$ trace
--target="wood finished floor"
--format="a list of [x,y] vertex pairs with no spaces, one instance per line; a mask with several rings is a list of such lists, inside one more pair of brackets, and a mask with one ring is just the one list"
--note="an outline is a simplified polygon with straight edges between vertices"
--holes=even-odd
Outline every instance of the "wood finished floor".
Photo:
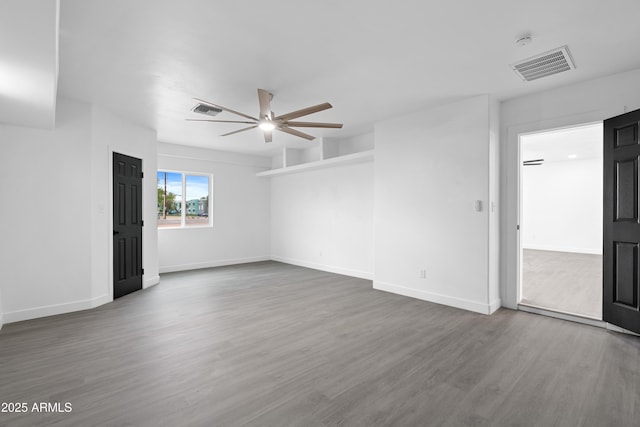
[[374,290],[368,281],[272,262],[260,263],[162,275],[161,284],[93,310],[6,325],[0,332],[0,400],[7,402],[72,402],[73,412],[64,414],[0,414],[0,425],[15,426],[48,425],[57,426],[328,426],[345,425],[368,426],[638,426],[640,418],[640,339],[597,328],[506,309],[486,316]]
[[586,316],[602,320],[602,255],[523,249],[523,271],[522,302],[559,311]]

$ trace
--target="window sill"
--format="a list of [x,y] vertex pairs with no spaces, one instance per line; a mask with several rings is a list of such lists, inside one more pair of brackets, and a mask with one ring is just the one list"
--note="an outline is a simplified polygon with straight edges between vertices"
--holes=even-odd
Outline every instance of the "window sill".
[[198,229],[213,228],[213,225],[194,225],[192,226],[187,226],[183,227],[179,226],[171,227],[157,227],[157,230],[181,230]]

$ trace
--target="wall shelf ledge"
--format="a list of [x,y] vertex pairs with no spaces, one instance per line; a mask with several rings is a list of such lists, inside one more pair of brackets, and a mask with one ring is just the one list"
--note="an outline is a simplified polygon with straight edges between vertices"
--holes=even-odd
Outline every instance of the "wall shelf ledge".
[[338,166],[365,162],[372,161],[374,157],[374,150],[368,150],[360,152],[316,161],[291,166],[274,169],[256,173],[256,176],[261,177],[269,177],[296,173]]

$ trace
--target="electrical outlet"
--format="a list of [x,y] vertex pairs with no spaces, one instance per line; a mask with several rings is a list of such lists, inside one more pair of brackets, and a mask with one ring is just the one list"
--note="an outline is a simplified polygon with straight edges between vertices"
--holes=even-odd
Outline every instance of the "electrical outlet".
[[426,279],[426,270],[422,269],[421,271],[420,269],[420,278],[422,279]]

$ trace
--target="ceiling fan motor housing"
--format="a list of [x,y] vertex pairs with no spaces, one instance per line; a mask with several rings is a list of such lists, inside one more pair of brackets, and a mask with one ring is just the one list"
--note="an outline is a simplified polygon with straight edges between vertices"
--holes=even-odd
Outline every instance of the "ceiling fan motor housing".
[[258,98],[260,110],[259,118],[199,99],[195,98],[193,99],[199,103],[193,108],[193,112],[214,116],[224,111],[240,116],[244,119],[240,121],[236,120],[217,120],[203,119],[199,120],[187,119],[193,121],[201,121],[235,123],[240,123],[250,125],[250,126],[221,135],[226,136],[232,135],[259,127],[263,130],[265,142],[272,142],[272,130],[274,130],[285,133],[308,140],[312,140],[316,137],[292,128],[297,127],[322,128],[342,128],[342,123],[324,123],[292,121],[298,118],[322,111],[333,107],[327,102],[278,116],[275,115],[271,109],[271,102],[273,98],[273,94],[263,89],[258,89]]

